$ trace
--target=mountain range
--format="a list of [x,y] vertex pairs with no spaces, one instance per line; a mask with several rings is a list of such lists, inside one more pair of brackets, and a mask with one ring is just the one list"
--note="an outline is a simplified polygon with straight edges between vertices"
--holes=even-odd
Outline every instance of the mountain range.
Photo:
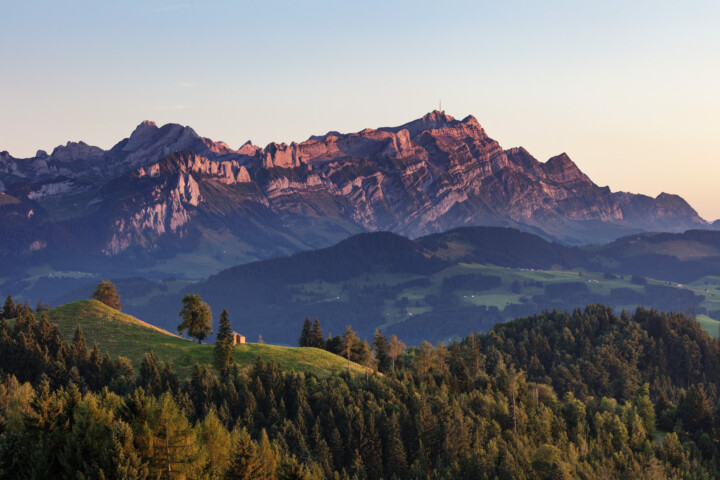
[[441,111],[436,111],[398,127],[370,129],[348,134],[332,132],[289,145],[272,143],[261,149],[249,142],[235,151],[224,143],[201,137],[189,127],[142,122],[129,136],[108,150],[73,141],[50,152],[38,151],[34,158],[18,159],[5,152],[0,153],[0,238],[0,253],[8,270],[46,263],[57,269],[134,272],[157,277],[170,274],[197,279],[232,265],[327,246],[359,232],[388,231],[414,238],[463,226],[510,226],[565,244],[603,243],[633,233],[652,231],[674,232],[710,227],[682,197],[664,193],[655,198],[623,192],[613,192],[592,182],[565,153],[541,163],[523,148],[502,149],[471,115],[459,121]]

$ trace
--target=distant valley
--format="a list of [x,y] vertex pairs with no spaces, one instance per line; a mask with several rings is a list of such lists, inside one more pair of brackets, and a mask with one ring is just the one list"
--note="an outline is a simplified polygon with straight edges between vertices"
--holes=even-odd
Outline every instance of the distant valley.
[[[328,248],[233,267],[198,283],[173,279],[157,282],[139,278],[115,279],[125,302],[124,310],[171,331],[177,323],[177,313],[183,293],[199,293],[217,312],[227,307],[239,329],[252,340],[261,335],[266,341],[289,345],[296,343],[299,323],[304,317],[319,318],[327,332],[338,334],[350,323],[362,337],[370,338],[377,327],[412,344],[423,340],[444,341],[473,332],[486,332],[497,323],[546,310],[571,310],[594,302],[632,311],[639,305],[666,311],[680,311],[704,321],[704,327],[717,336],[720,306],[720,231],[692,231],[681,234],[646,234],[628,237],[604,246],[570,247],[550,242],[531,234],[501,227],[467,227],[414,240],[386,232],[357,235]],[[90,297],[94,283],[90,282],[55,300],[58,304]]]

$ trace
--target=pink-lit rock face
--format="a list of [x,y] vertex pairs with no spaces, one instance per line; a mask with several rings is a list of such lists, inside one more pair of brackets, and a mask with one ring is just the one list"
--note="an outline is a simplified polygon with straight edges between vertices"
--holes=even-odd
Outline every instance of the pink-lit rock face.
[[[91,210],[102,212],[101,219],[89,216],[86,222],[101,222],[106,232],[98,249],[112,255],[135,245],[153,245],[156,239],[170,235],[182,239],[194,231],[226,228],[222,225],[243,225],[232,233],[240,238],[272,224],[283,230],[316,218],[335,223],[348,231],[387,230],[415,237],[464,225],[515,225],[574,243],[612,239],[612,234],[589,231],[585,225],[612,225],[616,236],[627,230],[682,230],[707,225],[682,198],[664,194],[655,199],[611,190],[595,185],[565,153],[541,163],[522,147],[504,150],[472,116],[459,120],[436,110],[419,119],[397,127],[369,129],[347,134],[332,132],[289,145],[272,143],[262,149],[248,142],[235,151],[226,144],[198,136],[191,128],[173,124],[160,127],[150,121],[141,122],[129,137],[107,151],[76,141],[55,149],[50,156],[43,152],[31,159],[15,159],[6,152],[0,153],[0,180],[6,189],[18,189],[26,202],[56,202],[60,196],[99,189]],[[44,210],[22,204],[23,212]]]

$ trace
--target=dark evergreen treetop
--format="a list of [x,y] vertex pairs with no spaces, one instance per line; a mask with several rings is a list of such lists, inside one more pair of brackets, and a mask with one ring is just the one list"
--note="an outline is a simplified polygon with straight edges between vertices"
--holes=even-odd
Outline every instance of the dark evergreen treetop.
[[9,295],[6,299],[2,311],[2,318],[7,319],[15,318],[17,316],[17,312],[13,297]]
[[306,317],[304,321],[300,336],[297,344],[301,347],[305,347],[312,346],[312,328],[310,319]]
[[311,345],[310,346],[318,348],[325,348],[325,341],[322,328],[319,319],[315,318],[312,329],[310,337],[311,341]]
[[234,343],[233,332],[227,310],[223,309],[220,317],[219,328],[214,349],[214,357],[217,370],[226,373],[233,363]]

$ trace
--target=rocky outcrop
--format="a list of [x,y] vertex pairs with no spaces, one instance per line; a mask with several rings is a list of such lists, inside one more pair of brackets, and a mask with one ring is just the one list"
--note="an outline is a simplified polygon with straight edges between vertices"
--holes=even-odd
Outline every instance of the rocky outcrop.
[[45,197],[56,196],[67,194],[74,190],[72,181],[62,181],[55,183],[47,183],[42,185],[39,189],[31,191],[27,195],[28,198],[34,200]]
[[174,152],[188,150],[214,159],[221,158],[240,158],[256,154],[259,149],[248,143],[236,152],[223,142],[215,142],[207,138],[201,137],[191,128],[175,124],[170,124],[159,127],[152,121],[144,121],[135,128],[130,136],[106,151],[82,142],[69,142],[65,145],[56,147],[50,155],[41,150],[36,153],[35,157],[22,159],[12,157],[8,152],[0,152],[0,182],[9,185],[26,182],[54,182],[59,177],[80,180],[87,179],[109,181],[135,169],[151,164]]
[[[542,163],[521,147],[505,150],[488,135],[474,116],[458,120],[437,110],[402,126],[363,130],[347,134],[332,132],[289,145],[272,143],[262,149],[248,142],[236,150],[198,135],[189,127],[141,122],[129,136],[107,151],[79,142],[71,142],[48,153],[40,152],[32,159],[15,159],[6,152],[0,153],[0,185],[28,204],[24,208],[43,213],[45,202],[54,202],[51,211],[57,212],[62,199],[85,191],[69,216],[89,231],[99,231],[96,249],[115,255],[135,245],[150,249],[163,239],[174,239],[181,243],[214,232],[256,245],[252,249],[303,238],[301,245],[309,247],[326,245],[345,232],[387,230],[414,237],[467,225],[490,225],[520,227],[569,244],[610,240],[624,234],[646,230],[677,231],[708,226],[682,198],[664,193],[655,198],[608,190],[593,183],[564,152]],[[332,228],[315,230],[307,228],[320,220]]]

